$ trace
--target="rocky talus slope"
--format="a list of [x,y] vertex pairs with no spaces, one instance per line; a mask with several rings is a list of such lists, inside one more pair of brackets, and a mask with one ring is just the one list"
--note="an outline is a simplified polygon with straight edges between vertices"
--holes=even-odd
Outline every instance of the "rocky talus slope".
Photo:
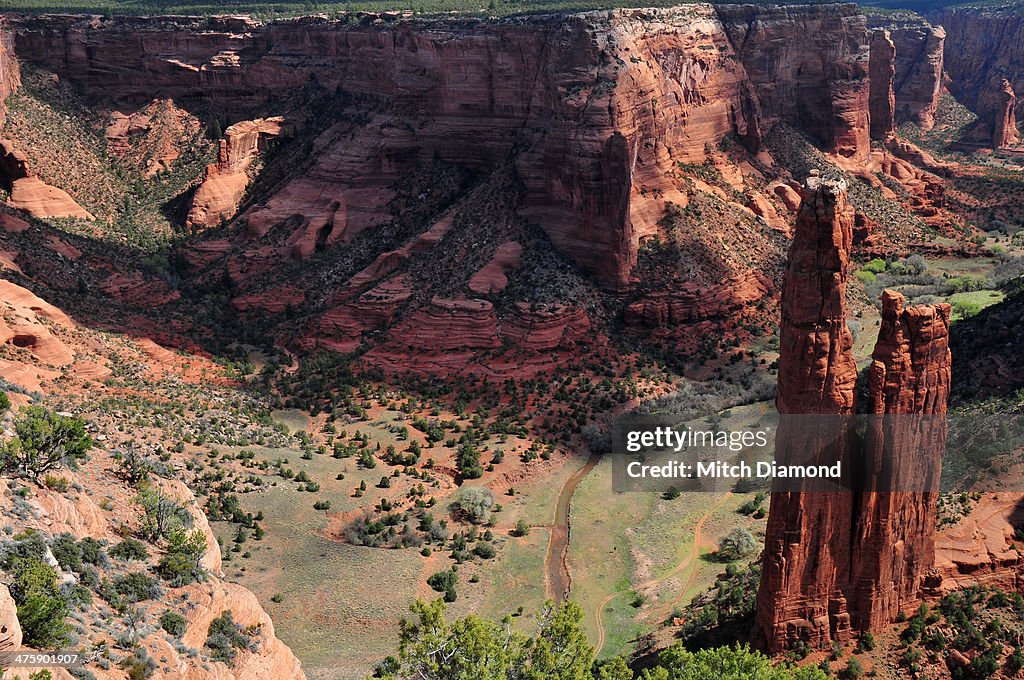
[[[893,433],[883,429],[861,449],[844,438],[820,440],[816,430],[801,435],[801,461],[819,451],[821,462],[839,460],[850,466],[867,457],[868,480],[853,489],[773,492],[766,536],[762,580],[757,599],[754,640],[775,652],[805,643],[815,649],[850,640],[855,631],[877,630],[917,601],[922,580],[934,559],[935,498],[927,493],[878,493],[883,483],[880,460],[937,470],[939,450],[935,460],[914,461],[911,452],[922,455],[918,441],[904,439],[898,426]],[[854,412],[857,372],[846,316],[846,291],[854,216],[847,200],[845,182],[811,177],[804,188],[783,290],[777,408],[784,419],[778,436],[785,438],[786,416],[848,416]],[[944,414],[949,390],[948,305],[905,308],[898,294],[888,292],[868,385],[870,414]],[[894,472],[913,478],[916,468]]]

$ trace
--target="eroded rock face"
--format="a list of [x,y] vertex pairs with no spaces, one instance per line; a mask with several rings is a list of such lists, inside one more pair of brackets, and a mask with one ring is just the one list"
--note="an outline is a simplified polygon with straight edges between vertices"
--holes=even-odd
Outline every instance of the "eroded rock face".
[[925,131],[934,127],[939,97],[942,90],[946,33],[942,26],[932,26],[923,20],[913,25],[899,25],[888,29],[895,48],[895,62],[896,70],[894,88],[896,110],[895,115],[897,123],[912,121]]
[[1002,148],[1015,144],[1019,139],[1016,123],[1016,97],[1013,87],[1006,78],[1002,78],[998,83],[993,83],[988,87],[984,89],[979,99],[979,121],[975,133],[975,138],[985,143],[990,142],[993,148]]
[[[928,15],[931,20],[942,25],[947,33],[944,65],[949,77],[949,89],[954,96],[977,113],[982,127],[992,126],[986,131],[992,133],[991,142],[996,145],[1008,139],[1000,130],[1008,131],[1006,108],[1010,93],[1024,90],[1024,18],[1011,7],[998,8],[951,8]],[[979,129],[981,140],[988,144],[985,134]],[[1005,78],[1009,84],[1008,90],[1001,83]]]
[[896,73],[895,47],[888,30],[878,29],[872,33],[869,64],[870,82],[870,130],[872,139],[885,140],[894,132],[895,106],[894,82]]
[[[857,497],[854,523],[854,550],[852,558],[850,608],[853,627],[860,630],[878,630],[912,608],[919,599],[924,578],[935,562],[935,547],[938,465],[946,435],[945,416],[951,381],[951,357],[949,345],[949,304],[906,307],[902,294],[884,291],[881,325],[868,376],[866,411],[884,417],[869,421],[867,450],[869,469],[881,469],[887,461],[893,467],[884,473],[892,478],[869,480],[867,489]],[[895,489],[890,493],[871,493],[869,489]]]
[[4,125],[6,118],[6,108],[4,104],[6,97],[17,89],[20,85],[20,65],[15,54],[14,41],[14,34],[5,18],[0,18],[0,128]]
[[[312,167],[244,217],[253,239],[299,214],[292,237],[275,257],[307,257],[318,248],[333,247],[380,223],[400,174],[434,157],[471,167],[492,168],[511,157],[526,191],[519,209],[527,219],[543,226],[557,248],[609,289],[627,288],[641,238],[655,232],[666,201],[678,199],[671,175],[677,164],[703,158],[704,147],[733,132],[750,148],[757,148],[763,130],[782,120],[804,128],[836,152],[855,158],[868,152],[867,36],[864,18],[852,4],[793,7],[712,6],[701,4],[654,10],[630,9],[498,20],[396,21],[366,17],[351,23],[308,18],[259,25],[242,20],[25,18],[18,21],[18,56],[39,63],[92,92],[132,105],[160,96],[212,108],[232,120],[258,117],[273,98],[316,82],[326,90],[374,98],[367,124],[335,126],[317,140]],[[227,213],[243,184],[239,174],[212,173],[193,212],[196,224]]]
[[8,205],[36,217],[69,217],[90,220],[95,218],[63,190],[45,183],[30,169],[27,157],[20,151],[15,148],[14,143],[8,140],[0,140],[0,181],[8,186],[10,193]]
[[[929,421],[938,429],[926,437],[932,448],[922,445],[921,430],[871,421],[864,443],[857,446],[847,437],[818,439],[816,431],[802,433],[786,415],[848,416],[854,412],[857,371],[846,321],[845,296],[855,217],[847,202],[845,183],[812,176],[804,187],[783,290],[777,408],[783,417],[777,440],[799,449],[802,462],[845,461],[867,469],[865,485],[848,491],[773,492],[766,534],[762,580],[757,599],[754,640],[774,653],[804,642],[814,649],[849,640],[853,632],[878,629],[919,598],[924,576],[934,563],[935,493],[911,487],[928,470],[937,478],[942,447],[935,447],[936,437],[945,438],[944,420]],[[930,416],[945,414],[950,378],[948,339],[949,306],[943,305],[905,309],[900,295],[885,291],[883,317],[868,384],[870,414]],[[882,461],[897,462],[884,478]]]
[[217,162],[207,167],[205,179],[196,190],[186,222],[187,227],[196,229],[214,226],[234,216],[249,182],[248,170],[250,165],[265,148],[267,140],[287,134],[290,130],[281,116],[240,122],[228,127],[219,143]]

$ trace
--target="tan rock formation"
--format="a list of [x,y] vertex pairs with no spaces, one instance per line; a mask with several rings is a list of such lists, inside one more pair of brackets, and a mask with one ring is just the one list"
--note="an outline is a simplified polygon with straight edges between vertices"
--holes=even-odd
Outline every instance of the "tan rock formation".
[[9,651],[21,648],[22,640],[22,631],[17,616],[17,607],[6,585],[0,583],[0,651]]
[[14,144],[8,140],[0,140],[0,180],[8,186],[10,190],[8,205],[36,217],[68,217],[89,220],[95,219],[88,211],[83,208],[65,191],[47,184],[37,177],[29,167],[27,159],[23,153],[15,149]]
[[477,272],[468,282],[468,287],[473,293],[480,294],[496,293],[502,291],[507,285],[508,281],[506,275],[518,267],[523,247],[517,242],[509,242],[499,246],[491,261]]
[[217,163],[210,165],[206,171],[206,177],[195,193],[186,223],[191,228],[198,229],[214,226],[234,216],[249,182],[248,169],[259,153],[266,148],[267,140],[281,136],[290,131],[281,116],[240,122],[228,127],[219,143]]

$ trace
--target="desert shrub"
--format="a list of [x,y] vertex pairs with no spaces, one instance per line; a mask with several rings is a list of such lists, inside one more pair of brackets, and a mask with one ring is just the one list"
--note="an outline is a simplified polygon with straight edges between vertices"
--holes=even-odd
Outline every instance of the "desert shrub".
[[443,593],[445,602],[454,602],[457,597],[455,588],[458,578],[457,573],[450,569],[434,573],[426,580],[430,587],[437,592]]
[[68,635],[65,619],[68,613],[68,605],[64,598],[60,595],[56,572],[47,563],[35,558],[19,558],[14,559],[12,566],[13,581],[10,587],[10,593],[17,607],[16,614],[22,629],[24,645],[41,649],[55,649],[66,642]]
[[62,569],[80,573],[83,567],[82,556],[81,550],[74,537],[71,534],[65,533],[53,540],[50,547],[52,553]]
[[157,667],[156,663],[149,657],[148,653],[144,647],[137,647],[132,654],[121,660],[118,665],[121,669],[125,671],[129,680],[147,680],[152,677]]
[[165,495],[158,488],[146,488],[135,498],[143,511],[143,518],[141,530],[145,538],[154,541],[166,538],[173,532],[179,529],[191,527],[193,521],[192,517],[186,509],[174,499]]
[[531,527],[522,519],[518,519],[515,526],[511,533],[513,536],[520,537],[524,537],[530,534]]
[[460,490],[453,505],[460,515],[474,523],[480,524],[489,521],[495,501],[494,493],[485,487],[465,487]]
[[159,623],[162,629],[171,635],[180,638],[186,632],[187,626],[187,621],[184,616],[172,610],[165,610],[159,619]]
[[211,621],[208,630],[208,636],[204,646],[210,653],[210,659],[230,665],[234,662],[238,650],[249,649],[255,649],[255,643],[251,636],[256,632],[255,628],[244,628],[233,620],[233,616],[230,610],[225,610],[217,617]]
[[129,443],[124,451],[114,455],[117,462],[117,473],[119,477],[132,486],[137,486],[147,481],[153,470],[153,464],[134,443]]
[[122,574],[107,582],[107,586],[104,590],[105,599],[113,605],[118,606],[159,598],[161,594],[161,590],[156,580],[144,572],[139,571]]
[[84,459],[93,442],[85,432],[85,425],[81,418],[61,416],[38,406],[29,406],[20,411],[14,427],[16,436],[0,446],[0,469],[36,481],[44,474],[61,467],[75,468],[80,460]]
[[109,554],[113,557],[123,561],[143,561],[149,559],[149,554],[145,544],[138,540],[131,538],[125,538],[123,541],[110,549]]
[[204,572],[201,563],[207,548],[206,539],[202,531],[198,529],[188,533],[180,529],[171,533],[166,551],[157,564],[156,571],[160,576],[174,587],[180,587],[194,582],[203,578]]
[[476,555],[484,559],[491,559],[495,557],[497,553],[493,544],[486,542],[480,542],[474,547],[473,552]]
[[11,402],[9,397],[6,392],[0,391],[0,414],[4,413],[9,410],[11,406]]
[[752,555],[757,549],[757,542],[753,535],[746,529],[742,527],[736,527],[727,535],[720,540],[717,554],[721,559],[730,561],[737,560]]

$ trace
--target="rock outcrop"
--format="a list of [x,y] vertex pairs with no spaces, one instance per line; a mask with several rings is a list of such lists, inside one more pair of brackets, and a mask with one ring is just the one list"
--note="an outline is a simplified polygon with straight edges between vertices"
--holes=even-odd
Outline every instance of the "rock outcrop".
[[15,53],[15,43],[14,34],[9,25],[6,18],[0,18],[0,128],[2,128],[6,120],[6,110],[5,99],[20,86],[20,65]]
[[27,157],[15,148],[14,143],[8,140],[0,140],[0,180],[10,191],[8,205],[36,217],[68,217],[89,220],[94,220],[93,216],[64,191],[43,182],[30,168]]
[[1017,105],[1014,94],[1024,88],[1024,18],[1012,6],[993,8],[951,8],[933,13],[928,17],[943,26],[947,33],[944,65],[949,77],[949,89],[954,96],[974,111],[980,117],[976,140],[997,147],[1014,143],[1016,134],[1015,111],[1009,110]]
[[896,53],[895,46],[888,31],[881,29],[873,31],[870,47],[869,69],[870,79],[870,130],[872,139],[885,140],[892,134],[895,128],[895,109],[896,105],[894,89],[896,70]]
[[[757,596],[754,640],[774,653],[805,642],[814,649],[849,640],[855,630],[872,630],[889,621],[918,597],[922,579],[934,560],[935,497],[930,492],[899,485],[926,469],[934,473],[936,484],[941,450],[926,447],[899,427],[873,421],[862,446],[845,436],[820,433],[854,413],[857,372],[846,317],[846,287],[855,216],[847,202],[844,182],[811,177],[804,188],[783,289],[777,405],[781,418],[776,457],[794,455],[805,464],[841,461],[845,468],[864,470],[864,483],[848,488],[774,491],[767,528],[761,586]],[[899,295],[886,291],[883,322],[868,384],[871,414],[944,415],[949,388],[948,305],[904,309]],[[825,427],[802,427],[800,417],[816,417]],[[887,493],[896,489],[908,489],[909,493]]]
[[993,83],[983,90],[978,101],[979,119],[972,135],[974,139],[983,143],[989,143],[996,149],[1014,145],[1020,140],[1016,124],[1016,97],[1013,87],[1005,77],[997,83]]
[[935,124],[935,115],[943,85],[945,44],[946,31],[940,26],[933,26],[922,20],[909,25],[901,24],[888,28],[890,37],[894,43],[896,72],[894,86],[896,123],[911,121],[924,130],[931,130]]
[[10,594],[6,585],[0,584],[0,651],[11,651],[21,648],[22,640],[22,630],[17,615],[17,606]]
[[[666,201],[680,198],[671,177],[678,163],[702,159],[705,147],[732,132],[754,149],[764,131],[782,120],[809,131],[828,149],[853,158],[868,153],[867,35],[864,16],[852,5],[766,7],[693,5],[651,10],[628,9],[493,20],[398,20],[363,15],[350,22],[308,18],[257,24],[240,19],[89,19],[55,16],[18,19],[18,55],[119,104],[138,106],[157,97],[171,97],[180,105],[206,107],[233,121],[264,116],[270,101],[315,82],[326,92],[340,91],[373,105],[318,137],[312,167],[244,216],[247,238],[260,238],[281,222],[296,223],[292,238],[275,257],[307,257],[379,224],[401,174],[434,157],[476,168],[492,168],[511,157],[526,190],[519,211],[546,231],[557,249],[611,290],[627,287],[641,238],[655,232]],[[242,184],[240,175],[213,173],[194,210],[194,223],[209,223],[228,212]]]
[[938,467],[946,439],[946,413],[951,381],[951,356],[949,348],[949,304],[906,308],[903,296],[890,290],[883,293],[882,321],[867,380],[867,413],[880,416],[869,420],[865,453],[867,469],[877,475],[858,496],[855,510],[850,605],[852,624],[857,630],[878,630],[910,610],[920,598],[924,578],[935,562],[936,505],[938,496]]
[[[847,415],[853,412],[857,370],[852,351],[852,336],[846,324],[846,290],[853,236],[854,212],[847,200],[845,182],[811,177],[804,188],[784,283],[780,329],[780,354],[776,405],[781,416],[806,414]],[[767,528],[761,586],[757,597],[754,639],[774,652],[802,640],[814,648],[827,647],[831,640],[847,641],[851,633],[843,588],[850,571],[849,493],[773,493]],[[827,453],[826,443],[810,439],[803,443],[808,451]],[[846,452],[834,451],[832,455],[842,461]]]
[[195,192],[186,222],[187,227],[197,229],[214,226],[234,216],[249,182],[248,169],[252,163],[265,148],[268,140],[289,133],[288,127],[281,116],[240,122],[228,127],[219,143],[217,162],[207,167],[205,178]]

